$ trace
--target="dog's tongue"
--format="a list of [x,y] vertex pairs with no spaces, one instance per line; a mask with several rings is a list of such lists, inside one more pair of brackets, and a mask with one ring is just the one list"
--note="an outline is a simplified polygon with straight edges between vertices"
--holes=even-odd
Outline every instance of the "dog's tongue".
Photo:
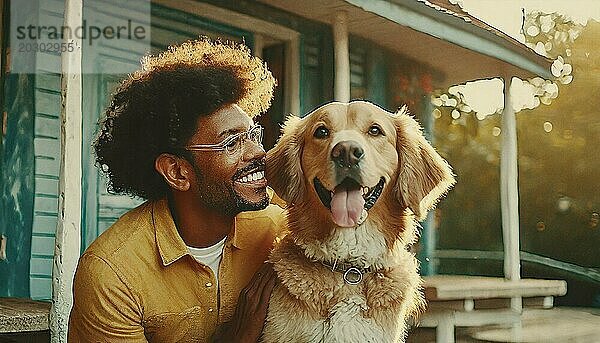
[[354,189],[348,189],[345,185],[341,184],[336,187],[331,202],[331,210],[334,223],[341,227],[354,227],[358,221],[363,210],[365,201],[362,196],[360,188]]

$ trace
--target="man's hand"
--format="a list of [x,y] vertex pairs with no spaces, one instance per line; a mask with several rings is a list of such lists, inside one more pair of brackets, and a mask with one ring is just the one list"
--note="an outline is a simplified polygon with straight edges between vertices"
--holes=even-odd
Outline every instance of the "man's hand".
[[276,282],[277,277],[270,263],[265,263],[255,274],[249,283],[240,293],[236,310],[230,322],[224,324],[219,328],[213,337],[213,341],[218,342],[245,343],[249,342],[256,343],[262,332],[267,312],[269,299]]

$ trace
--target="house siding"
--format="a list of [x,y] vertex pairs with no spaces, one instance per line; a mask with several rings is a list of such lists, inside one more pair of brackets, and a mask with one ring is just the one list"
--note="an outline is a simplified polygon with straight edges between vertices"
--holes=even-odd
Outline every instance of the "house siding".
[[[58,201],[58,181],[61,157],[60,140],[61,84],[61,75],[55,71],[60,70],[61,60],[60,54],[44,52],[38,52],[36,58],[36,77],[34,85],[35,112],[34,121],[35,188],[31,252],[29,279],[31,298],[37,300],[51,300],[52,269],[57,221]],[[39,22],[57,27],[61,26],[63,22],[63,1],[53,0],[41,0],[39,10]]]
[[[3,83],[1,98],[3,117],[3,130],[1,150],[0,175],[0,234],[5,239],[6,249],[6,259],[0,261],[0,297],[28,297],[30,293],[29,284],[30,253],[31,249],[34,194],[34,120],[35,104],[33,100],[35,75],[10,73],[6,63],[8,52],[7,39],[2,39],[2,68],[0,77]],[[25,2],[20,9],[24,18],[34,23],[37,19],[34,2]],[[2,36],[8,36],[10,11],[10,2],[4,1],[2,9]],[[12,66],[29,70],[36,64],[32,55],[27,57],[13,60]]]

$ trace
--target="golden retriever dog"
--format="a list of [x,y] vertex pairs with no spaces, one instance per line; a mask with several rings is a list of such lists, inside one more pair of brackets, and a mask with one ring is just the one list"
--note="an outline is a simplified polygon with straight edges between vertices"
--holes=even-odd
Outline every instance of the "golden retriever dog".
[[267,155],[267,176],[271,186],[281,198],[287,202],[288,233],[275,248],[270,257],[281,283],[272,293],[261,342],[397,342],[405,340],[408,319],[422,311],[424,305],[417,259],[407,248],[417,240],[416,220],[422,220],[454,183],[451,169],[426,140],[418,123],[402,109],[396,113],[390,113],[367,101],[353,101],[349,103],[333,102],[320,107],[302,119],[294,116],[288,118],[278,143]]

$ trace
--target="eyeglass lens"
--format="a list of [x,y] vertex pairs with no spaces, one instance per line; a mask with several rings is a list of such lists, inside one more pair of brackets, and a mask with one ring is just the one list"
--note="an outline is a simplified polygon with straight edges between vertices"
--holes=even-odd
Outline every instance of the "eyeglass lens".
[[263,137],[262,127],[256,126],[248,131],[237,135],[232,136],[230,141],[225,144],[225,148],[228,153],[233,153],[242,146],[243,142],[247,139],[257,144],[262,146],[262,135]]

